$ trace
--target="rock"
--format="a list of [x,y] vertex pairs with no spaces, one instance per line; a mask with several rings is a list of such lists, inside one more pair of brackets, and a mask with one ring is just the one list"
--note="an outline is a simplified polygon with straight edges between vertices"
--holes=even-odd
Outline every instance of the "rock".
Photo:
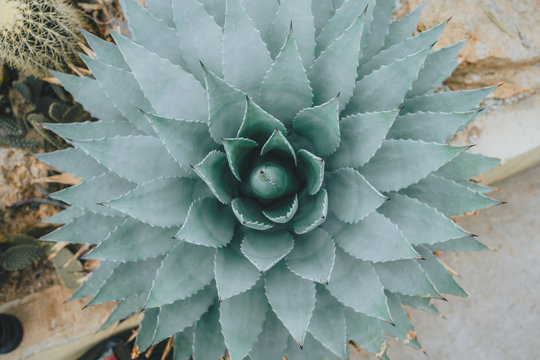
[[[461,65],[447,82],[452,89],[468,89],[505,83],[495,91],[494,97],[504,99],[520,95],[533,93],[540,89],[540,23],[540,7],[537,0],[429,0],[420,21],[418,29],[423,30],[453,17],[437,46],[446,46],[465,39],[471,38],[460,56]],[[396,16],[401,17],[426,1],[424,0],[400,0],[397,7]]]

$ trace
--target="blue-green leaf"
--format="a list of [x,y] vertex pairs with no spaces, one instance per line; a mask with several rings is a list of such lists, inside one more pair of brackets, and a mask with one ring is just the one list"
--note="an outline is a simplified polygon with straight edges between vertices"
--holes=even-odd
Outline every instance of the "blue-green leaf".
[[70,301],[81,299],[90,296],[94,296],[99,290],[103,284],[106,279],[109,278],[113,271],[119,264],[115,262],[111,261],[100,261],[98,266],[95,270],[90,273],[90,275],[74,293],[69,300]]
[[352,309],[345,307],[345,314],[347,329],[347,337],[357,345],[367,350],[372,353],[376,354],[380,352],[386,340],[381,326],[381,321],[376,319],[354,311]]
[[466,112],[476,108],[480,102],[497,87],[489,87],[475,90],[465,90],[444,92],[428,95],[422,95],[406,99],[404,103],[403,113],[424,112]]
[[249,228],[257,230],[267,230],[273,228],[274,224],[265,217],[260,209],[260,205],[253,200],[249,198],[235,198],[231,203],[231,207],[234,214],[242,225]]
[[193,353],[193,328],[190,327],[181,332],[174,334],[174,351],[173,356],[174,360],[189,360]]
[[389,34],[390,25],[392,21],[393,11],[397,2],[391,0],[373,0],[369,6],[368,4],[368,14],[366,23],[366,27],[369,26],[369,31],[364,27],[364,34],[362,41],[363,52],[362,56],[363,60],[368,60],[380,51],[384,46],[386,36]]
[[423,3],[414,10],[400,19],[395,21],[391,25],[390,23],[389,32],[385,40],[385,49],[391,46],[399,43],[405,40],[411,36],[416,29],[419,20],[425,7],[426,3]]
[[119,136],[138,135],[142,134],[136,127],[126,121],[89,121],[81,123],[61,123],[59,124],[47,123],[43,125],[63,138],[70,143],[82,140],[94,140]]
[[296,214],[298,209],[298,197],[296,193],[294,196],[291,196],[281,199],[273,204],[262,211],[263,215],[270,220],[275,223],[286,223],[290,221]]
[[453,252],[469,252],[490,250],[490,248],[483,244],[473,237],[464,237],[462,238],[454,239],[429,245],[428,246],[432,251]]
[[146,292],[136,295],[123,300],[120,300],[105,322],[101,327],[100,330],[103,330],[114,323],[118,321],[122,321],[129,316],[143,309],[145,303],[148,295]]
[[219,321],[219,309],[216,303],[207,311],[196,324],[193,348],[193,360],[220,359],[224,356],[226,348]]
[[299,174],[303,177],[306,184],[306,188],[311,196],[312,195],[316,194],[320,189],[324,180],[325,162],[323,159],[315,155],[304,149],[300,149],[297,154],[298,160],[298,170]]
[[102,174],[108,170],[91,157],[81,150],[76,148],[68,148],[48,153],[34,155],[34,157],[59,170],[70,173],[85,180],[89,180],[94,177]]
[[139,351],[146,351],[152,344],[156,328],[157,322],[158,317],[160,309],[156,308],[154,309],[149,309],[144,312],[144,316],[142,321],[139,327],[137,337],[135,343]]
[[[247,103],[246,112],[237,135],[240,138],[248,138],[256,141],[263,144],[273,133],[277,129],[286,135],[287,131],[285,125],[277,119],[264,110],[247,97]],[[233,2],[238,0],[229,0]]]
[[276,129],[261,149],[260,155],[264,156],[269,153],[281,153],[281,154],[292,158],[296,164],[297,160],[295,151],[294,149],[282,132]]
[[379,278],[385,289],[405,295],[429,297],[441,297],[438,291],[434,286],[430,279],[417,260],[399,260],[383,263],[374,263],[373,266]]
[[269,270],[289,253],[293,249],[294,243],[293,237],[286,231],[271,233],[259,231],[251,231],[244,238],[241,246],[241,250],[245,257],[262,272],[265,272]]
[[415,348],[422,349],[416,338],[416,334],[408,316],[407,312],[402,305],[398,294],[387,292],[388,302],[392,316],[394,320],[394,325],[385,323],[381,323],[385,333]]
[[129,70],[129,68],[125,61],[123,56],[118,47],[113,43],[105,40],[81,28],[81,31],[91,48],[93,52],[97,57],[100,62],[125,70]]
[[263,40],[267,43],[268,38],[268,34],[271,28],[273,20],[278,9],[279,5],[279,0],[239,0],[250,18],[253,22],[255,26],[259,31]]
[[236,182],[229,170],[226,154],[219,151],[212,151],[198,164],[193,166],[193,169],[198,176],[204,181],[215,196],[221,203],[226,204],[230,203],[235,193]]
[[454,180],[468,180],[476,176],[478,176],[500,165],[500,159],[491,158],[478,154],[465,152],[454,158],[451,162],[450,162],[439,169],[435,174]]
[[298,213],[293,220],[293,229],[296,234],[304,234],[309,232],[323,223],[327,217],[328,207],[328,194],[325,189],[321,189],[316,195],[303,197],[299,202],[299,208]]
[[259,146],[258,143],[250,139],[244,138],[224,138],[222,140],[225,152],[227,156],[227,160],[231,171],[236,178],[241,182],[241,174],[246,168],[249,163],[248,159],[254,150]]
[[267,313],[266,320],[263,326],[263,330],[259,336],[257,343],[255,343],[249,357],[250,360],[282,360],[282,359],[287,347],[287,341],[289,334],[287,330],[280,321],[272,310],[268,310]]
[[145,3],[147,9],[155,16],[166,22],[167,26],[174,27],[174,17],[172,5],[173,7],[172,0],[146,0]]
[[445,267],[432,252],[431,250],[423,246],[415,246],[416,249],[425,260],[419,260],[418,262],[422,268],[428,275],[430,279],[439,292],[459,296],[468,296],[466,292],[462,289]]

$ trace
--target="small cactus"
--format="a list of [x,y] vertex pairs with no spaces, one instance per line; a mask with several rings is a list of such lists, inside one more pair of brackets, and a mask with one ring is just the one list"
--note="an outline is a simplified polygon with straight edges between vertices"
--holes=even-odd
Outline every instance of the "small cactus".
[[82,40],[78,28],[84,25],[83,18],[76,9],[64,0],[0,0],[0,60],[17,69],[40,77],[48,75],[48,69],[63,70],[69,70],[69,63],[76,62],[76,53],[77,43]]

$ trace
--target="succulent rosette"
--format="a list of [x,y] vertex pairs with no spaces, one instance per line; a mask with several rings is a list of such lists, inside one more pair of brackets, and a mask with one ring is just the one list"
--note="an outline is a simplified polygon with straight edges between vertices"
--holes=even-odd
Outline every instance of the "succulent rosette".
[[105,326],[144,309],[144,316],[136,342],[140,351],[175,335],[175,359],[220,359],[227,349],[232,360],[257,360],[346,358],[348,341],[386,358],[384,333],[421,349],[402,304],[437,312],[431,301],[446,294],[466,295],[432,251],[472,251],[486,248],[447,217],[480,209],[497,203],[482,194],[490,189],[470,181],[472,177],[496,165],[498,161],[465,152],[468,148],[444,143],[480,113],[479,103],[492,89],[436,93],[445,78],[455,69],[464,42],[435,51],[431,48],[443,32],[446,22],[412,37],[422,8],[392,23],[395,0],[312,1],[308,0],[147,1],[148,9],[130,0],[123,3],[132,38],[112,32],[116,45],[85,34],[96,57],[81,56],[94,77],[80,78],[55,72],[58,79],[100,122],[48,126],[74,146],[39,158],[83,179],[82,183],[52,195],[73,206],[48,221],[66,224],[44,239],[97,245],[86,257],[101,260],[100,264],[72,298],[93,297],[89,305],[113,301],[119,302]]

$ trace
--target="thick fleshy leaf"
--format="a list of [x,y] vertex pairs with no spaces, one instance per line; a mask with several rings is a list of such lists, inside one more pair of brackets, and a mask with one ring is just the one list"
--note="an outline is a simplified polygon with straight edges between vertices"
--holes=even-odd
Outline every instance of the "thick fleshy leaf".
[[392,316],[394,320],[394,325],[383,323],[381,323],[385,333],[415,348],[422,349],[416,338],[416,333],[409,319],[407,312],[402,305],[398,294],[388,293],[387,291],[388,302]]
[[302,149],[297,152],[298,164],[298,171],[300,175],[304,177],[304,181],[306,182],[306,188],[311,196],[312,195],[316,194],[320,189],[324,180],[325,161],[321,158],[313,154],[306,150]]
[[346,323],[344,311],[344,307],[322,286],[317,287],[315,310],[308,326],[308,330],[314,338],[335,354],[337,356],[342,359],[346,359],[346,343],[347,345]]
[[257,343],[255,343],[249,357],[250,360],[282,360],[282,359],[287,347],[287,341],[289,334],[287,330],[280,321],[272,310],[267,310],[266,320],[263,326],[263,330],[259,336]]
[[376,354],[380,352],[385,340],[380,321],[376,319],[354,311],[349,308],[344,308],[347,328],[347,337],[357,345],[367,350],[372,353]]
[[157,272],[157,275],[153,281],[152,288],[147,301],[146,307],[157,307],[167,304],[171,304],[179,300],[186,299],[202,289],[210,283],[214,276],[214,264],[215,250],[203,246],[199,246],[177,241],[176,246],[168,252]]
[[311,1],[307,0],[282,0],[273,21],[268,37],[267,42],[268,48],[275,59],[287,37],[291,23],[294,28],[295,36],[298,46],[299,51],[304,67],[307,68],[312,64],[315,53],[315,34],[314,19],[311,12]]
[[[149,112],[154,111],[149,101],[141,90],[137,81],[131,72],[105,64],[84,55],[79,55],[98,82],[101,94],[105,93],[107,99],[104,103],[112,102],[115,108],[121,113],[122,117],[126,119],[140,130],[149,135],[154,135],[153,129],[139,109]],[[79,95],[78,99],[84,99],[84,96],[95,96],[92,94],[88,94],[83,93],[73,95]],[[109,118],[100,117],[101,120],[108,120]],[[104,105],[105,109],[108,106]]]
[[231,360],[242,360],[251,350],[256,342],[259,335],[262,331],[266,316],[266,312],[268,308],[268,304],[263,285],[256,287],[241,294],[227,299],[220,304],[220,322],[224,338]]
[[465,152],[454,158],[451,162],[450,162],[439,169],[436,174],[449,179],[458,180],[468,180],[500,165],[500,159],[491,158],[478,154],[474,154]]
[[377,212],[373,212],[364,219],[354,224],[346,224],[334,217],[329,217],[323,226],[333,237],[337,245],[350,255],[362,260],[374,262],[381,262],[415,258],[421,257],[414,250],[398,227],[385,217]]
[[108,98],[106,93],[100,86],[97,80],[86,77],[82,77],[60,73],[60,72],[50,71],[62,84],[66,90],[76,98],[79,103],[83,105],[86,111],[90,112],[92,116],[103,121],[127,121],[122,114],[112,101]]
[[190,165],[196,164],[202,160],[208,152],[216,148],[215,142],[210,138],[207,124],[202,122],[187,120],[179,120],[161,117],[156,115],[146,114],[147,118],[152,124],[158,135],[172,156],[184,169],[189,170]]
[[[202,86],[195,78],[180,67],[122,36],[116,33],[110,32],[120,48],[137,81],[145,95],[151,103],[157,114],[161,116],[184,119],[206,121],[208,117],[207,97]],[[150,62],[153,66],[149,67]]]
[[287,127],[291,127],[293,118],[299,111],[312,105],[313,93],[299,54],[296,42],[291,27],[291,30],[286,41],[272,66],[266,75],[262,83],[260,91],[261,106],[277,118],[282,120]]
[[236,178],[241,182],[241,174],[245,169],[249,163],[248,159],[252,153],[254,149],[258,147],[258,143],[250,139],[244,138],[224,138],[222,140],[225,152],[227,156],[227,160],[231,171]]
[[368,262],[356,259],[337,248],[335,264],[327,288],[341,303],[353,309],[358,312],[387,321],[391,320],[389,315],[388,308],[382,285],[372,265]]
[[92,140],[110,137],[134,135],[141,135],[142,133],[134,126],[126,121],[86,121],[88,122],[66,123],[55,124],[53,123],[47,123],[43,124],[45,127],[59,135],[71,143],[81,140]]
[[415,198],[428,205],[435,208],[447,216],[460,215],[466,213],[472,212],[498,204],[499,202],[489,198],[451,180],[432,174],[419,182],[399,192],[410,197]]
[[456,58],[468,41],[465,40],[448,47],[443,48],[430,54],[427,58],[423,68],[420,72],[417,79],[413,85],[411,90],[407,95],[407,97],[413,97],[425,94],[436,90],[441,87],[442,83],[452,74],[459,64]]
[[126,63],[122,54],[119,49],[115,44],[105,40],[81,28],[81,32],[88,43],[93,52],[97,57],[100,62],[119,68],[126,70],[130,70]]
[[313,153],[318,156],[325,156],[334,153],[340,144],[340,132],[339,119],[338,96],[328,102],[318,106],[304,109],[297,114],[293,122],[293,127],[295,134],[307,140],[310,146],[309,150],[313,149]]
[[439,293],[417,260],[398,260],[396,261],[381,263],[374,263],[373,266],[379,278],[385,289],[405,295],[429,297],[440,297]]
[[[184,176],[185,172],[171,156],[159,139],[149,136],[129,136],[125,137],[106,138],[101,140],[83,141],[78,142],[77,145],[108,169],[129,180],[138,184],[160,177],[173,176]],[[144,160],[145,166],[140,166],[142,160]]]
[[204,83],[204,79],[200,64],[201,62],[216,74],[222,74],[222,57],[221,53],[222,47],[221,43],[223,34],[222,29],[217,25],[212,16],[207,13],[202,4],[195,0],[172,0],[173,8],[174,20],[177,36],[179,40],[179,48],[186,63],[186,69],[200,81]]
[[279,153],[288,157],[289,155],[295,162],[297,161],[296,154],[293,148],[287,139],[282,132],[276,129],[261,149],[261,156],[274,152]]
[[195,330],[195,333],[193,347],[193,359],[196,360],[217,359],[221,359],[224,355],[226,348],[219,321],[219,309],[217,304],[214,304],[209,311],[205,313],[197,323]]
[[260,85],[264,76],[271,65],[272,60],[268,51],[258,31],[242,6],[238,0],[226,0],[227,8],[223,36],[223,69],[225,80],[234,86],[244,91],[254,98],[258,98]]
[[397,225],[412,245],[428,244],[432,244],[452,239],[462,238],[470,235],[441,213],[425,204],[419,201],[400,194],[393,194],[390,200],[378,209],[378,212],[390,219],[393,223]]
[[378,192],[357,170],[350,168],[343,168],[326,173],[326,188],[328,192],[329,200],[329,210],[333,213],[341,220],[348,223],[354,223],[361,220],[371,213],[385,202],[387,198]]
[[235,137],[241,125],[245,112],[246,105],[245,94],[230,85],[222,79],[218,77],[203,65],[203,70],[205,77],[205,82],[207,91],[209,115],[209,123],[210,133],[213,139],[219,143],[222,138],[228,138]]
[[399,298],[402,304],[405,305],[434,314],[438,315],[440,314],[438,310],[432,303],[433,299],[432,298],[428,298],[417,296],[409,296],[398,294],[396,294]]
[[138,221],[132,218],[126,218],[112,233],[101,243],[89,253],[84,258],[118,261],[127,261],[142,260],[155,257],[164,254],[174,247],[176,241],[171,237],[177,232],[176,228],[169,229],[151,226]]
[[431,245],[427,245],[432,251],[453,252],[469,252],[490,250],[490,248],[483,244],[473,237],[466,237],[460,238],[437,243]]
[[321,189],[315,196],[306,196],[300,201],[298,213],[293,220],[293,229],[296,234],[304,234],[309,232],[323,223],[327,217],[328,207],[328,194],[325,189]]
[[335,247],[333,239],[326,231],[321,228],[317,228],[305,234],[296,236],[295,235],[294,248],[285,258],[288,268],[297,275],[305,279],[321,283],[327,283],[334,265],[335,255]]
[[432,252],[432,251],[423,246],[417,246],[416,249],[425,260],[419,260],[418,262],[422,268],[428,275],[430,279],[439,292],[460,296],[467,296],[467,294],[459,285],[445,267]]
[[288,338],[288,344],[286,352],[286,356],[287,360],[298,360],[327,359],[334,360],[336,359],[333,354],[329,351],[320,343],[314,339],[312,335],[308,333],[302,346],[301,346],[291,337]]
[[227,245],[232,239],[236,222],[233,215],[226,206],[214,199],[206,198],[195,200],[191,205],[185,223],[175,237],[193,244],[211,247],[222,247]]
[[457,131],[462,129],[476,118],[481,113],[478,111],[462,113],[443,113],[423,112],[411,113],[398,116],[394,124],[388,133],[388,138],[395,139],[403,139],[422,140],[428,142],[433,142],[444,143],[451,139]]
[[288,330],[296,342],[301,345],[303,344],[309,322],[311,318],[315,305],[315,284],[311,281],[303,279],[294,274],[288,270],[284,262],[281,262],[265,274],[265,280],[266,294],[273,311]]
[[415,54],[393,62],[374,71],[360,80],[356,82],[353,95],[346,107],[344,111],[344,115],[368,112],[393,110],[398,108],[403,101],[407,93],[416,79],[421,68],[431,48],[431,46]]
[[234,241],[226,247],[218,249],[216,254],[214,270],[217,289],[220,301],[224,300],[236,295],[240,294],[254,286],[260,276],[259,272],[242,253],[238,242]]
[[418,96],[407,99],[404,103],[403,113],[426,112],[466,112],[477,107],[480,102],[497,87],[481,88],[483,89],[440,92],[435,94]]
[[308,71],[308,77],[314,92],[314,104],[321,104],[331,100],[339,94],[339,110],[342,110],[352,97],[355,86],[356,74],[358,63],[358,56],[360,49],[360,39],[362,35],[362,30],[364,22],[364,16],[360,16],[343,34],[324,51],[319,56]]
[[368,17],[371,21],[366,21],[366,25],[369,25],[369,35],[366,33],[362,40],[363,50],[363,60],[369,59],[379,52],[384,46],[386,36],[389,34],[389,28],[392,21],[393,11],[397,2],[391,0],[376,0],[378,1],[373,1],[371,6],[368,5]]
[[146,351],[152,344],[156,328],[157,322],[158,317],[160,309],[156,308],[154,309],[149,309],[144,312],[144,316],[142,321],[139,327],[137,337],[135,343],[139,351]]
[[284,231],[271,233],[258,231],[251,231],[244,237],[241,247],[241,251],[248,260],[256,266],[259,271],[264,272],[269,270],[289,253],[293,249],[294,243],[294,239],[289,233]]
[[265,217],[262,212],[259,205],[253,200],[248,198],[240,199],[242,198],[237,198],[232,201],[231,206],[234,214],[242,225],[249,228],[257,230],[267,230],[273,228],[274,224]]
[[84,214],[84,210],[76,206],[70,206],[64,210],[52,216],[40,221],[44,223],[59,224],[65,224],[69,222],[75,218],[80,216]]
[[[366,9],[368,2],[367,0],[348,0],[338,9],[337,9],[333,15],[325,25],[317,36],[316,40],[317,44],[316,51],[316,57],[339,37],[357,18],[361,16]],[[313,1],[322,3],[325,1]]]
[[209,14],[213,16],[217,24],[221,27],[223,27],[225,22],[226,2],[222,0],[202,0],[198,2],[200,2],[203,4],[206,10]]
[[148,295],[146,292],[144,292],[139,294],[120,301],[118,303],[103,325],[101,326],[100,330],[103,330],[114,323],[125,319],[129,316],[143,309],[145,303]]
[[172,0],[146,0],[145,3],[146,8],[156,17],[164,21],[169,27],[174,27],[174,17],[172,5]]
[[174,337],[174,351],[173,360],[189,360],[193,353],[193,328],[188,328],[183,331],[175,334]]
[[[381,147],[370,161],[365,165],[360,170],[367,180],[380,191],[396,191],[415,183],[424,178],[431,173],[437,170],[454,158],[469,148],[410,140],[385,140]],[[422,162],[417,160],[422,158]]]
[[[151,259],[127,262],[119,264],[105,281],[89,305],[96,305],[110,301],[126,299],[126,298],[137,295],[150,289],[158,268],[164,256],[160,256]],[[138,279],[134,283],[133,279]]]
[[290,197],[285,198],[273,204],[264,210],[262,212],[264,216],[270,220],[275,223],[286,223],[290,221],[295,215],[298,209],[298,197],[299,196],[295,195]]
[[122,196],[106,203],[106,205],[143,222],[151,225],[165,227],[173,227],[182,225],[187,216],[190,205],[193,200],[204,196],[208,197],[212,196],[207,187],[203,182],[197,180],[184,178],[162,178],[143,184]]
[[337,169],[343,167],[359,167],[368,162],[380,147],[387,134],[398,114],[397,110],[392,111],[358,114],[346,117],[340,121],[341,137],[340,145],[336,152],[326,159],[327,167],[331,169]]
[[96,269],[90,273],[90,275],[74,293],[69,300],[70,301],[78,300],[90,296],[94,296],[99,290],[107,278],[109,278],[113,271],[119,264],[115,262],[111,261],[101,261]]
[[390,24],[389,33],[385,39],[385,48],[390,47],[403,41],[410,37],[416,29],[419,20],[425,7],[426,3],[424,3],[408,14]]
[[118,197],[135,188],[135,184],[128,181],[111,172],[107,172],[76,185],[51,194],[52,198],[71,204],[83,209],[92,211],[94,213],[112,216],[117,216],[121,215],[119,212],[100,205],[102,203]]
[[87,211],[80,216],[73,219],[65,225],[46,235],[40,238],[40,241],[46,241],[65,242],[83,244],[88,244],[92,245],[101,243],[124,219],[123,217],[113,217],[100,214],[95,214],[89,211]]
[[151,12],[144,8],[134,0],[120,0],[125,16],[134,39],[137,43],[143,46],[150,51],[162,57],[167,59],[176,64],[180,64],[182,60],[182,55],[180,50],[177,45],[178,41],[174,28],[169,26],[166,22],[153,15]]
[[[177,301],[175,303],[161,307],[158,318],[157,326],[153,343],[157,343],[169,337],[178,332],[182,331],[191,326],[196,322],[198,326],[204,318],[204,315],[215,300],[216,294],[215,286],[211,284],[189,298]],[[217,324],[217,330],[219,333],[219,324]]]
[[329,20],[334,14],[334,10],[333,6],[332,1],[312,1],[312,8],[311,8],[314,19],[314,24],[316,31],[317,36],[325,25],[326,26]]
[[[273,133],[277,129],[286,135],[287,131],[285,126],[277,119],[265,111],[247,97],[247,106],[245,115],[242,123],[237,135],[237,137],[244,138],[248,138],[256,141],[263,144]],[[238,0],[229,0],[233,2]]]
[[198,164],[192,167],[193,169],[198,176],[204,181],[215,196],[221,203],[226,204],[230,203],[235,192],[235,180],[229,171],[227,158],[225,154],[219,151],[212,151]]
[[38,159],[55,168],[61,171],[68,172],[84,180],[88,180],[94,177],[102,174],[108,170],[83,151],[75,148],[68,148],[48,153],[33,155]]
[[253,22],[255,26],[259,31],[263,40],[267,43],[267,38],[274,18],[279,6],[279,0],[240,0],[240,2],[246,11],[248,15]]

